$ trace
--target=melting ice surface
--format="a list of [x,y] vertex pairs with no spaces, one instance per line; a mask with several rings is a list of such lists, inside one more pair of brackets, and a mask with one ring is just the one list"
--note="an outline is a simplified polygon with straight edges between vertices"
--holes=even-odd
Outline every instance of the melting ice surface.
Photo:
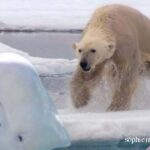
[[1,53],[0,56],[0,150],[49,150],[58,147],[62,147],[69,146],[70,142],[67,133],[60,120],[57,113],[56,109],[44,88],[43,87],[39,78],[33,66],[23,57],[16,54],[10,53]]

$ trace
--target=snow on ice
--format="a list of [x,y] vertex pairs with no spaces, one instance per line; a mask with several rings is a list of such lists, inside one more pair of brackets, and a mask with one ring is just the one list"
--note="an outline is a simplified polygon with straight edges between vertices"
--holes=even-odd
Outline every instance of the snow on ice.
[[30,55],[26,53],[19,50],[17,50],[13,48],[2,43],[0,43],[0,53],[8,52],[13,53],[19,54],[25,57],[26,58],[34,65],[41,76],[63,74],[68,74],[72,73],[75,69],[76,63],[77,65],[77,61],[76,59],[72,60],[62,59],[45,59],[47,58],[43,59],[43,58],[28,56]]
[[71,0],[73,1],[67,0],[43,0],[41,3],[41,0],[8,0],[1,0],[0,3],[1,3],[0,8],[0,29],[3,30],[22,30],[26,29],[33,30],[63,30],[78,29],[82,29],[93,12],[97,7],[102,6],[106,4],[110,4],[115,3],[125,4],[136,8],[148,16],[150,16],[149,9],[150,1],[146,0],[139,1],[135,0],[128,0],[124,1],[116,0],[81,0]]
[[[68,60],[36,58],[32,57],[27,54],[14,49],[3,44],[0,44],[0,51],[3,52],[11,51],[14,53],[18,53],[26,58],[36,67],[38,72],[41,77],[41,79],[46,78],[45,83],[48,86],[47,89],[53,99],[52,99],[57,107],[59,114],[59,116],[63,122],[72,140],[98,139],[121,138],[128,136],[150,136],[150,127],[149,129],[150,120],[149,111],[150,107],[150,103],[149,99],[150,95],[150,79],[145,77],[140,77],[139,85],[135,93],[133,98],[132,109],[131,111],[123,112],[113,112],[105,113],[105,108],[109,105],[111,98],[112,93],[109,84],[105,81],[103,81],[99,88],[96,89],[94,95],[90,104],[86,107],[80,110],[77,110],[73,108],[70,102],[69,91],[69,87],[64,84],[68,84],[70,77],[74,70],[78,60]],[[68,82],[63,82],[62,86],[60,81],[65,79]],[[58,96],[60,92],[62,96]],[[43,78],[42,75],[46,75]],[[31,107],[34,105],[31,103]],[[51,89],[51,88],[52,86],[55,86]],[[63,88],[63,92],[61,91]],[[99,99],[99,101],[96,100]]]

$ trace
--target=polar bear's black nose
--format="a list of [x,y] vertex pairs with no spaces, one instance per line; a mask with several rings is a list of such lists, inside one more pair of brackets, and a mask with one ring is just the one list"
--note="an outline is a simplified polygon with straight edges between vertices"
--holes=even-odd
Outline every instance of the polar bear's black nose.
[[85,61],[81,61],[80,64],[81,68],[85,71],[89,71],[90,69],[90,68],[87,62]]
[[88,64],[86,63],[88,62],[80,62],[80,66],[83,68],[86,68]]

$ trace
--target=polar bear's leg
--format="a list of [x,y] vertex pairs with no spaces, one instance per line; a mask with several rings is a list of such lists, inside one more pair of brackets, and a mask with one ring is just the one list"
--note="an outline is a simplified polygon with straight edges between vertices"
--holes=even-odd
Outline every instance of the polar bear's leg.
[[72,80],[70,84],[71,88],[71,96],[73,104],[76,108],[82,107],[88,104],[88,102],[90,99],[90,88],[89,90],[88,85],[86,81],[82,78],[81,73],[78,69],[75,73],[74,78],[73,76]]
[[127,69],[120,70],[119,73],[120,71],[118,86],[117,84],[116,89],[113,96],[112,101],[109,107],[108,106],[108,111],[115,111],[128,110],[130,108],[130,104],[132,96],[137,86],[138,76],[138,68],[139,70],[138,65],[139,67],[138,62],[138,61],[135,60],[135,62],[131,67],[131,64],[126,65],[129,66]]
[[79,83],[78,80],[74,80],[73,82],[72,80],[71,91],[71,95],[74,106],[77,108],[87,105],[89,100],[90,100],[90,92],[88,88],[84,83],[82,85],[80,81]]
[[124,80],[121,84],[118,90],[118,88],[117,88],[113,96],[113,99],[111,104],[108,109],[108,110],[112,111],[116,111],[127,110],[130,108],[130,104],[132,96],[137,85],[137,77],[134,76],[134,78],[130,79],[127,78],[125,79]]

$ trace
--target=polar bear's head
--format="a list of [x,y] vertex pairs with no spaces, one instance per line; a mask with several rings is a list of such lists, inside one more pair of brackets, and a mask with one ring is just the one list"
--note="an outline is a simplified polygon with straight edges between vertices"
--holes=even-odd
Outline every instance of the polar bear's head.
[[88,71],[92,70],[99,64],[100,64],[106,60],[111,58],[112,57],[114,53],[116,48],[115,47],[115,43],[111,41],[112,42],[104,41],[106,40],[101,40],[98,38],[90,38],[82,40],[78,43],[75,43],[73,46],[75,50],[76,55],[79,60],[80,66],[81,67],[83,71]]

